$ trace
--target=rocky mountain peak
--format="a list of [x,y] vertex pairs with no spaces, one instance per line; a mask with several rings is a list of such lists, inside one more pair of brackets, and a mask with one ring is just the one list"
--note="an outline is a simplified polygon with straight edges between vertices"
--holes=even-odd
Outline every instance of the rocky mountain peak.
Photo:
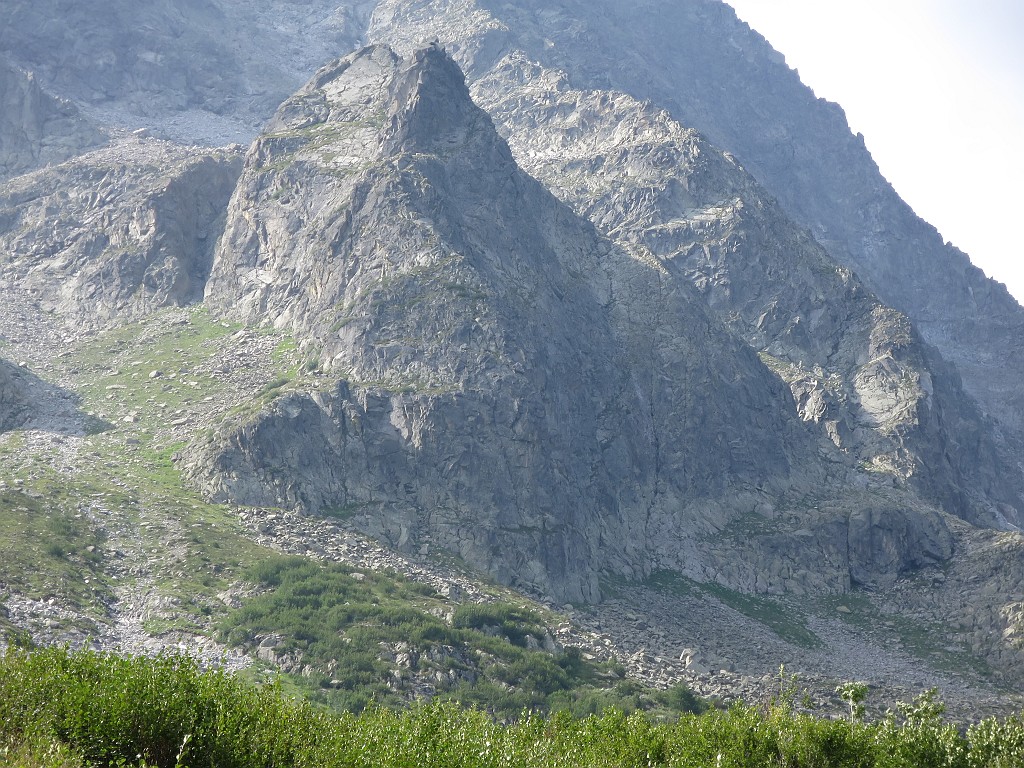
[[[401,58],[379,46],[364,49],[326,67],[286,103],[249,152],[205,294],[208,305],[239,320],[289,329],[326,376],[314,388],[295,386],[257,411],[235,414],[184,453],[181,464],[192,481],[213,499],[321,511],[344,508],[358,527],[402,549],[440,547],[508,581],[573,599],[596,600],[598,569],[636,576],[660,566],[762,589],[846,589],[851,581],[950,552],[943,523],[915,505],[877,512],[878,499],[839,492],[854,467],[801,421],[789,390],[749,346],[712,316],[694,287],[645,253],[616,245],[519,168],[488,116],[473,103],[457,66],[436,47]],[[778,532],[713,549],[706,542],[735,518],[809,493],[830,501],[809,514],[791,514],[783,525],[808,531],[799,548],[815,567],[764,575],[761,562],[789,546]],[[871,516],[888,519],[890,534],[836,548],[836,528],[853,531]]]
[[497,138],[493,132],[480,130],[482,122],[490,123],[489,118],[471,100],[463,73],[456,63],[436,44],[413,52],[398,75],[393,88],[390,134],[387,144],[394,149],[412,153],[454,152],[470,138]]

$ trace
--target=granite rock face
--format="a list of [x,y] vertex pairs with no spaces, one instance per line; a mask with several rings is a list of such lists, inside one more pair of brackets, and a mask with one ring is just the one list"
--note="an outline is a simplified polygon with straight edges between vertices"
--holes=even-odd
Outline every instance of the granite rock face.
[[201,299],[227,203],[242,165],[241,153],[233,150],[203,150],[154,140],[133,138],[0,184],[0,273],[9,285],[18,286],[50,310],[89,327],[127,321],[166,306],[179,306]]
[[[857,468],[832,443],[803,424],[788,388],[746,344],[711,316],[689,280],[676,279],[662,260],[612,244],[520,169],[486,114],[471,102],[459,68],[436,46],[417,51],[404,61],[378,45],[329,65],[284,105],[249,152],[206,290],[207,304],[235,319],[291,329],[315,363],[343,377],[329,391],[285,393],[258,412],[228,420],[218,434],[188,451],[182,463],[192,480],[215,499],[344,513],[400,548],[437,544],[511,582],[540,587],[573,599],[596,599],[598,570],[637,576],[666,566],[756,589],[846,589],[852,579],[845,530],[863,500],[845,492]],[[949,555],[950,543],[940,519],[911,500],[890,513],[910,532],[898,545],[864,546],[864,572],[890,567],[894,551],[904,569],[917,558]],[[767,535],[715,548],[707,540],[748,514],[768,515]],[[783,519],[774,507],[813,493],[834,503]],[[785,526],[804,528],[809,538],[783,543]],[[750,554],[742,568],[734,566],[738,549]],[[780,566],[791,559],[811,567]]]
[[34,75],[0,61],[0,180],[23,173],[46,164],[61,162],[90,147],[102,143],[106,137],[82,116],[73,104],[53,97],[43,91]]
[[815,97],[777,52],[720,0],[648,0],[623,5],[615,0],[505,3],[494,0],[442,0],[426,5],[405,0],[383,0],[375,10],[370,35],[403,51],[435,36],[450,49],[473,81],[484,76],[506,56],[517,52],[542,67],[563,72],[574,88],[627,95],[659,105],[683,125],[700,131],[713,145],[732,154],[828,252],[832,259],[854,270],[879,300],[909,316],[924,338],[958,368],[966,389],[1015,444],[1024,432],[1024,394],[1018,386],[1024,372],[1024,311],[1000,284],[986,278],[961,251],[943,242],[936,230],[916,216],[881,175],[860,137],[852,134],[840,106]]
[[275,108],[322,64],[355,46],[364,30],[371,2],[322,0],[298,3],[281,0],[254,3],[243,0],[162,0],[140,3],[129,0],[11,0],[0,7],[0,50],[10,51],[16,64],[36,72],[54,93],[77,100],[108,122],[121,128],[151,128],[157,136],[217,145],[251,138]]
[[623,94],[574,90],[563,72],[544,69],[518,52],[505,57],[473,86],[477,97],[497,120],[522,165],[623,248],[658,258],[671,278],[692,283],[718,318],[757,351],[765,362],[790,385],[800,417],[819,426],[839,448],[872,471],[892,476],[952,513],[987,526],[1018,524],[1024,505],[1024,481],[1010,445],[999,436],[961,386],[958,373],[921,339],[907,316],[880,303],[848,269],[835,263],[820,245],[787,217],[778,204],[729,154],[723,154],[694,131],[678,124],[668,113]]

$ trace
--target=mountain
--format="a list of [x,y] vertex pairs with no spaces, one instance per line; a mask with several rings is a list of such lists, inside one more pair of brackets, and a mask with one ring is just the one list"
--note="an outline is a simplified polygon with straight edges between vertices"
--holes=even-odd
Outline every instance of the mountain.
[[[921,450],[934,455],[913,458],[912,436],[859,451],[862,459],[927,486],[927,464],[946,479],[987,467],[1003,467],[981,482],[986,506],[996,476],[1014,478],[990,510],[969,512],[963,488],[932,488],[931,496],[949,509],[982,520],[1016,522],[1020,503],[1019,433],[1012,426],[1018,412],[1011,395],[996,412],[1000,424],[985,424],[986,413],[957,393],[958,406],[936,404],[929,414],[900,402],[903,363],[891,367],[877,341],[887,333],[879,328],[873,349],[862,329],[860,340],[839,342],[836,332],[849,338],[872,302],[879,314],[859,324],[886,326],[895,340],[900,319],[863,295],[875,287],[906,283],[908,275],[886,274],[863,285],[851,275],[830,275],[846,263],[860,273],[863,263],[827,251],[792,222],[783,207],[794,193],[793,184],[763,176],[783,205],[732,166],[752,155],[755,178],[761,165],[752,142],[774,135],[769,147],[789,146],[789,133],[748,112],[765,102],[764,71],[786,70],[771,85],[782,93],[770,102],[774,110],[807,91],[772,50],[720,2],[650,3],[635,11],[610,2],[589,11],[572,2],[556,10],[528,2],[512,7],[479,3],[476,14],[467,14],[463,3],[440,3],[427,13],[416,4],[393,1],[379,6],[370,34],[403,49],[435,36],[446,44],[471,76],[476,97],[493,113],[525,167],[605,232],[674,261],[687,249],[689,275],[729,323],[747,315],[738,332],[787,367],[798,400],[809,398],[838,443],[864,443],[849,433],[870,424],[876,432],[899,432],[896,422],[923,422],[944,416],[957,422],[967,410],[975,426],[950,424],[943,432],[962,446],[937,449],[933,436],[921,438]],[[828,379],[842,381],[838,400],[861,402],[860,387],[876,390],[863,399],[874,413],[843,415],[833,401],[830,417],[823,418]],[[718,129],[718,125],[759,126],[742,143]],[[995,342],[992,332],[979,330],[974,342],[957,341],[977,351]],[[691,130],[702,130],[733,154],[714,162],[719,152]],[[819,201],[834,193],[818,188],[799,192],[800,199]],[[960,390],[959,371],[948,370],[939,386]],[[942,333],[934,340],[941,352],[959,360],[960,347],[945,347]],[[834,119],[822,129],[830,142],[843,140]],[[933,367],[943,367],[932,352],[917,351],[918,367],[931,355]],[[834,154],[829,147],[804,150],[816,159]],[[1003,346],[999,358],[1021,359],[1011,346]],[[728,97],[713,99],[704,89],[723,88]],[[966,387],[977,398],[979,383],[971,374]],[[986,388],[1005,373],[981,375]],[[822,165],[812,175],[822,185],[828,176]],[[760,231],[751,238],[747,224],[753,216]],[[895,303],[915,323],[917,310]],[[914,280],[933,271],[918,264]],[[879,231],[917,231],[907,224]],[[802,141],[813,142],[813,134],[804,128]],[[757,73],[748,71],[757,53]],[[679,31],[665,40],[668,27]]]
[[511,51],[520,50],[531,60],[565,73],[576,88],[623,92],[661,106],[682,124],[700,131],[716,146],[732,153],[778,199],[792,219],[808,229],[836,261],[853,269],[884,302],[910,316],[926,339],[957,365],[969,393],[1018,440],[1021,430],[1020,377],[1022,310],[1002,285],[986,278],[961,251],[943,243],[936,230],[914,214],[881,175],[860,137],[852,135],[841,107],[814,96],[779,54],[720,0],[654,1],[625,5],[609,0],[561,3],[556,7],[531,0],[514,4],[447,2],[424,8],[415,3],[390,0],[378,7],[370,33],[401,48],[435,36],[451,48],[473,80]]
[[165,306],[181,306],[201,299],[226,207],[242,164],[237,150],[201,150],[146,138],[130,138],[13,180],[0,191],[0,254],[0,267],[6,283],[35,298],[46,308],[86,325],[101,325],[145,315]]
[[[1,581],[8,620],[41,638],[149,649],[184,642],[216,658],[213,624],[256,594],[244,579],[274,548],[427,578],[451,604],[491,598],[489,578],[553,609],[568,603],[590,607],[564,615],[588,653],[661,685],[683,678],[708,695],[745,696],[783,661],[809,674],[822,702],[844,676],[895,684],[954,687],[966,712],[998,710],[1024,671],[1020,654],[1024,469],[1020,464],[1019,307],[896,199],[835,106],[816,101],[770,47],[717,0],[501,4],[478,0],[283,3],[216,0],[108,5],[47,3],[5,4],[0,33],[22,101],[32,106],[34,134],[4,122],[0,147],[18,147],[0,191],[1,354],[19,366],[0,365],[0,526],[7,537]],[[303,667],[276,631],[248,638],[249,652]],[[366,559],[366,535],[388,548]]]
[[664,112],[622,94],[610,100],[604,92],[574,90],[563,73],[538,67],[519,52],[509,55],[477,85],[478,97],[504,124],[517,155],[538,178],[622,245],[658,258],[675,278],[692,282],[719,319],[748,342],[791,387],[802,419],[818,423],[837,446],[871,468],[905,481],[954,514],[991,525],[1017,523],[1021,503],[1019,471],[1008,443],[996,436],[971,399],[962,390],[958,373],[921,339],[906,316],[881,304],[848,269],[836,264],[734,160]]
[[252,421],[230,426],[197,463],[209,473],[202,483],[214,499],[249,504],[349,509],[361,526],[401,547],[417,548],[427,540],[513,583],[539,586],[573,600],[597,600],[596,561],[639,575],[646,566],[628,551],[647,552],[651,527],[677,539],[676,509],[710,497],[729,507],[729,497],[765,476],[787,482],[794,466],[813,457],[811,442],[792,414],[787,393],[751,351],[710,322],[695,295],[664,282],[658,268],[617,250],[519,169],[485,113],[472,103],[457,66],[438,48],[423,49],[404,62],[379,46],[361,51],[323,70],[283,106],[248,155],[206,292],[207,303],[238,320],[290,327],[318,365],[343,377],[329,392],[285,394]]
[[0,47],[16,65],[42,79],[51,93],[73,100],[104,123],[120,128],[149,128],[162,138],[216,145],[250,138],[283,99],[324,62],[355,45],[365,27],[372,2],[337,3],[330,0],[296,3],[283,0],[255,3],[238,0],[165,0],[142,4],[126,0],[88,0],[84,2],[12,0],[0,8]]

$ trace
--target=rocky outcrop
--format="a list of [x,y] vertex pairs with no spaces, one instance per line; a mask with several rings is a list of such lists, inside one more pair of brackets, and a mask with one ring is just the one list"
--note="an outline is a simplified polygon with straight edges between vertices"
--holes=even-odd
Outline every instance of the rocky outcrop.
[[[419,51],[403,63],[387,49],[374,46],[328,66],[286,104],[249,152],[206,292],[207,303],[236,319],[290,328],[315,363],[344,377],[333,388],[313,393],[277,388],[260,411],[232,417],[215,436],[189,450],[183,463],[191,479],[217,500],[342,512],[368,531],[406,549],[430,540],[507,581],[536,586],[573,599],[596,599],[598,570],[638,575],[659,564],[762,591],[796,588],[846,589],[851,582],[849,549],[834,542],[863,498],[799,509],[810,493],[826,501],[856,471],[832,445],[801,425],[787,388],[749,348],[710,317],[689,282],[674,279],[661,262],[613,246],[518,168],[487,116],[471,102],[457,66],[437,47]],[[766,515],[765,535],[708,546],[736,517]],[[943,529],[935,515],[908,501],[893,516],[933,523],[907,523],[906,530]],[[911,535],[898,548],[903,568],[913,565],[915,549],[940,558],[949,554],[949,542],[929,548]],[[750,554],[739,571],[732,565],[738,549]],[[784,542],[786,531],[804,530],[806,537]],[[790,558],[803,565],[779,567]]]
[[25,390],[22,372],[15,366],[6,361],[0,360],[0,432],[16,428],[21,426],[31,417],[31,402]]
[[208,151],[153,140],[133,138],[50,168],[43,169],[0,185],[0,272],[7,283],[28,292],[46,308],[88,326],[127,321],[166,306],[182,305],[201,299],[226,206],[241,166],[241,153],[231,150]]
[[0,180],[23,173],[46,164],[61,162],[104,140],[103,134],[81,116],[77,108],[69,102],[54,98],[43,91],[34,75],[0,62]]

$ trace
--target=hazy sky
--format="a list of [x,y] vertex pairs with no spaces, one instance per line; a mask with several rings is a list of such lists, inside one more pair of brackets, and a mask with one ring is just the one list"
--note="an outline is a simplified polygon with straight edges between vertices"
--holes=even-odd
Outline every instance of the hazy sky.
[[767,38],[818,96],[843,105],[853,132],[861,132],[883,174],[910,205],[989,275],[1006,284],[1018,300],[1024,304],[1024,235],[1024,173],[1024,0],[726,0],[746,22]]

